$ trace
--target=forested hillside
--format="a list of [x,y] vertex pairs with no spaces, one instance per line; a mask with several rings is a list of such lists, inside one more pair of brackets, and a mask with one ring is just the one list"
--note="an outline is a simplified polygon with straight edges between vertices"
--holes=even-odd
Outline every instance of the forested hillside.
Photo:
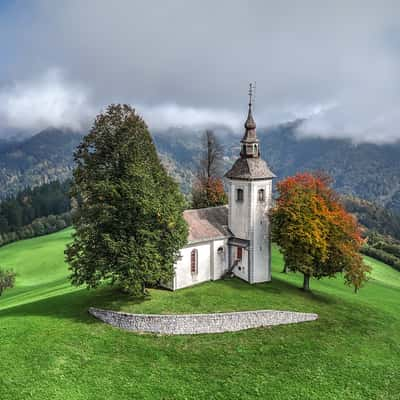
[[[373,144],[354,144],[349,141],[313,138],[299,139],[296,134],[296,129],[301,122],[295,122],[268,128],[258,128],[258,135],[261,141],[262,153],[279,179],[299,171],[310,170],[324,170],[333,177],[335,189],[342,193],[374,201],[391,209],[400,211],[400,144],[377,145]],[[81,135],[70,131],[48,129],[24,141],[18,142],[0,142],[0,198],[4,198],[21,190],[28,186],[36,186],[56,179],[62,181],[71,176],[73,165],[73,150],[81,139]],[[163,163],[172,176],[178,180],[184,192],[189,192],[199,154],[201,132],[172,127],[164,132],[153,132],[154,139]],[[233,133],[219,127],[216,132],[224,149],[224,160],[227,169],[238,155],[241,133]]]
[[15,195],[20,191],[28,187],[33,187],[56,180],[63,181],[71,176],[73,165],[73,152],[75,148],[79,143],[81,138],[79,134],[67,130],[51,129],[47,129],[29,138],[22,141],[8,141],[0,142],[0,200]]
[[[376,202],[388,208],[400,211],[400,143],[382,145],[370,144],[355,144],[347,140],[339,139],[299,138],[296,131],[301,121],[296,121],[291,123],[268,128],[259,128],[258,132],[263,156],[279,179],[303,171],[322,170],[328,173],[334,180],[334,188],[343,194],[351,195]],[[177,163],[182,165],[182,169],[193,168],[193,162],[198,156],[199,137],[181,129],[156,135],[155,140],[160,152],[164,154]],[[233,133],[225,134],[219,136],[225,152],[225,162],[227,168],[239,154],[239,143],[241,136]]]
[[265,156],[279,177],[290,175],[302,170],[323,170],[333,177],[335,189],[344,194],[351,194],[364,199],[375,201],[390,208],[400,210],[400,143],[382,145],[368,144],[354,144],[348,140],[309,138],[297,139],[296,129],[300,121],[260,131],[260,136]]
[[13,197],[9,197],[0,203],[0,246],[17,240],[39,236],[57,231],[71,225],[71,202],[69,197],[70,181],[68,180],[61,183],[56,181],[33,188],[28,188],[23,190]]

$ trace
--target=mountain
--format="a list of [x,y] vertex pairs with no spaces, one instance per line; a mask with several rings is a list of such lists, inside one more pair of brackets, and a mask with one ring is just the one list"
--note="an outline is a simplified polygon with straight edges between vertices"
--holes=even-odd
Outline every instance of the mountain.
[[[258,134],[261,144],[261,152],[279,179],[303,171],[321,170],[327,172],[334,180],[333,184],[336,190],[343,194],[352,195],[375,202],[386,207],[400,211],[400,143],[382,145],[370,144],[355,144],[348,140],[338,139],[306,138],[298,138],[297,129],[301,121],[296,121],[273,127],[258,129]],[[199,135],[192,135],[184,130],[177,130],[155,134],[155,141],[161,153],[177,162],[184,169],[193,168],[193,161],[198,157],[200,142]],[[227,169],[238,156],[240,149],[239,144],[240,136],[233,134],[219,136],[225,152],[225,162]]]
[[[353,195],[379,204],[400,212],[400,143],[382,145],[370,144],[355,144],[350,141],[341,139],[299,138],[295,132],[301,121],[295,121],[282,125],[258,129],[262,153],[279,179],[300,171],[311,170],[324,170],[333,177],[335,189],[344,194]],[[73,165],[72,152],[80,141],[82,135],[68,130],[48,129],[20,142],[0,140],[0,182],[1,188],[0,199],[12,194],[28,186],[36,186],[56,179],[63,180],[71,176]],[[162,132],[153,132],[153,137],[163,163],[167,169],[177,180],[185,193],[189,193],[201,146],[201,131],[195,131],[179,128],[172,128]],[[241,136],[235,133],[219,131],[219,138],[224,150],[224,162],[226,170],[237,157],[240,151],[239,144]]]
[[282,177],[294,174],[298,171],[311,170],[322,170],[328,173],[334,180],[334,187],[341,193],[351,195],[375,202],[392,209],[400,210],[400,143],[380,145],[372,144],[355,144],[348,140],[338,139],[304,138],[297,138],[296,129],[301,122],[297,121],[292,123],[264,130],[260,134],[261,144],[266,158],[278,176]]
[[73,165],[73,151],[80,141],[81,135],[68,130],[51,129],[49,128],[27,139],[20,141],[6,141],[0,142],[0,188],[1,186],[0,198],[5,198],[27,187],[33,187],[56,180],[63,181],[71,176]]

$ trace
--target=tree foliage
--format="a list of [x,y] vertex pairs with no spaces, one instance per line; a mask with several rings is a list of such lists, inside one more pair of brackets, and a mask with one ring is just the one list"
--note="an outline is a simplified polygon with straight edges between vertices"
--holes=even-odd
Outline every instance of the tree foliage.
[[15,230],[5,233],[0,233],[0,246],[13,242],[24,239],[26,239],[44,235],[56,232],[65,228],[71,225],[71,214],[72,213],[68,212],[63,214],[57,215],[50,215],[45,217],[41,217],[34,220],[29,224]]
[[76,166],[71,194],[75,198],[80,199],[73,216],[73,222],[76,230],[73,242],[66,250],[66,259],[70,264],[72,283],[76,285],[85,284],[89,287],[95,287],[105,281],[115,284],[134,294],[143,293],[146,285],[154,285],[171,280],[173,276],[173,266],[181,247],[185,245],[187,238],[187,226],[182,215],[185,203],[176,183],[167,175],[158,158],[152,139],[145,123],[135,110],[126,105],[110,105],[106,111],[98,116],[90,132],[78,147],[74,155]]
[[363,262],[359,253],[363,242],[360,229],[355,219],[346,212],[334,191],[329,187],[330,181],[328,177],[321,174],[302,173],[285,179],[277,184],[279,196],[271,214],[272,220],[272,232],[273,238],[281,248],[283,253],[285,262],[289,270],[304,273],[304,289],[308,291],[310,276],[319,279],[326,276],[331,277],[340,272],[344,273],[345,282],[358,290],[366,279],[369,269]]
[[13,288],[15,283],[15,279],[16,273],[11,270],[4,270],[0,268],[0,297],[6,288]]
[[221,176],[221,164],[223,151],[213,131],[206,130],[202,139],[202,148],[199,165],[195,181],[192,188],[192,208],[202,208],[223,205],[227,203],[227,198]]

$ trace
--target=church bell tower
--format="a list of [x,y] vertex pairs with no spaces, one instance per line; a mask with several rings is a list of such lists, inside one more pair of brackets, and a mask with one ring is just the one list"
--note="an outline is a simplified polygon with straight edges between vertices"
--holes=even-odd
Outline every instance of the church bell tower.
[[253,87],[250,83],[249,94],[248,115],[244,126],[245,132],[241,142],[240,156],[225,175],[228,185],[229,210],[228,221],[229,228],[233,235],[229,244],[230,267],[234,274],[250,283],[271,281],[271,249],[270,226],[268,213],[272,205],[272,180],[275,176],[261,157],[259,143],[256,133],[256,124],[252,115],[253,97]]

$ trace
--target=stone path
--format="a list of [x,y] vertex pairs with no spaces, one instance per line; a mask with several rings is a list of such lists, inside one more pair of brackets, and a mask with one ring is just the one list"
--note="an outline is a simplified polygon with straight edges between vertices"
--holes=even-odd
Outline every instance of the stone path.
[[268,310],[223,313],[201,314],[166,315],[146,314],[134,314],[94,308],[90,308],[89,313],[106,323],[125,330],[136,332],[144,332],[175,335],[189,334],[217,333],[238,331],[253,328],[272,326],[277,325],[297,323],[316,320],[318,316],[317,314],[286,311]]

